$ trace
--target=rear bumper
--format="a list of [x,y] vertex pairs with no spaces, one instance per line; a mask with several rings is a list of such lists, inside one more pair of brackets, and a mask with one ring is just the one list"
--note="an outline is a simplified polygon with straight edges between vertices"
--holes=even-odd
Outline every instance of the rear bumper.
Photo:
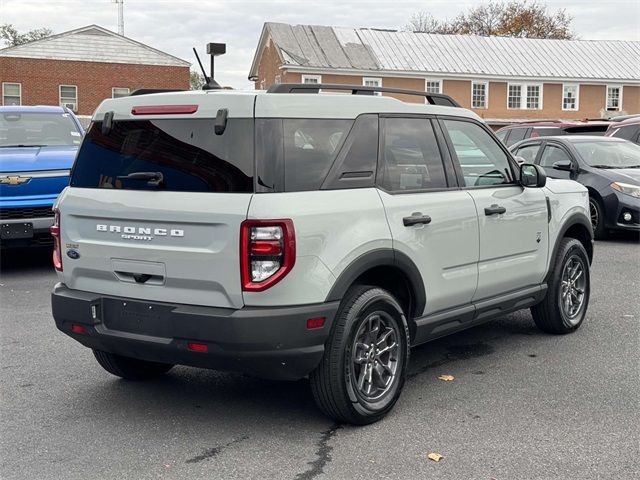
[[[135,299],[108,296],[70,289],[59,282],[52,293],[52,310],[56,325],[62,331],[87,347],[125,356],[164,363],[178,364],[227,371],[239,371],[265,378],[291,380],[302,378],[316,368],[322,358],[325,343],[338,307],[338,302],[278,308],[254,308],[230,309],[140,301]],[[305,327],[308,318],[326,317],[324,328],[310,330]],[[207,353],[192,352],[186,347],[189,342],[205,343],[209,349]],[[77,334],[72,332],[72,324],[84,325],[87,333]],[[114,330],[111,318],[117,307],[120,328]]]

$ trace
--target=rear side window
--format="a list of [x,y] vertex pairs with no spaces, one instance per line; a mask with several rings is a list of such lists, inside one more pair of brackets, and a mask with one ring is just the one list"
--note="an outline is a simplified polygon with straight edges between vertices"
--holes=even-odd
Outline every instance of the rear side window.
[[506,129],[504,130],[503,130],[496,132],[496,135],[502,142],[506,144],[507,135],[509,134],[510,130]]
[[472,122],[456,120],[443,120],[444,124],[448,133],[463,174],[465,186],[482,186],[508,184],[514,182],[508,156],[496,141],[484,128]]
[[530,137],[533,138],[559,135],[563,135],[563,130],[559,128],[555,127],[551,127],[547,128],[534,128],[531,133]]
[[274,119],[256,119],[257,130],[256,141],[257,150],[256,157],[258,180],[257,192],[302,191],[319,190],[353,125],[353,120],[318,119]]
[[628,140],[633,141],[637,140],[638,134],[640,130],[640,125],[627,125],[629,126],[624,126],[616,130],[612,136]]
[[[204,192],[229,192],[244,193],[253,192],[253,119],[229,119],[224,133],[220,135],[214,134],[214,119],[167,119],[158,120],[114,121],[111,131],[104,134],[102,130],[102,122],[93,122],[82,144],[72,173],[71,186],[85,188],[106,188],[136,190],[154,190]],[[132,178],[139,172],[160,173],[163,181],[157,186],[144,178]]]
[[385,190],[395,192],[420,190],[438,188],[446,188],[447,184],[441,155],[431,121],[425,118],[383,118],[383,136],[381,185]]
[[528,130],[528,128],[514,128],[510,130],[510,134],[507,142],[507,146],[510,146],[524,139]]

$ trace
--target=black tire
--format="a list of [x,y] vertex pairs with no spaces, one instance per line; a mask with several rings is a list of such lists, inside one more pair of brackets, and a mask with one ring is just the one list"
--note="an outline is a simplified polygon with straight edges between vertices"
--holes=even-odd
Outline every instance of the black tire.
[[[585,318],[590,296],[590,275],[588,255],[584,247],[578,240],[571,238],[562,238],[555,258],[552,263],[546,298],[540,303],[531,308],[531,312],[536,325],[545,332],[555,334],[566,334],[578,330]],[[579,264],[582,271],[581,275],[576,268],[574,275],[578,278],[569,282],[573,266]],[[567,308],[570,301],[571,307]],[[583,291],[580,298],[580,290]],[[569,302],[565,301],[568,296]],[[575,306],[574,301],[579,304]]]
[[597,240],[602,240],[608,238],[608,232],[605,226],[604,209],[601,202],[595,196],[589,196],[589,204],[591,221],[594,234],[594,238]]
[[118,355],[94,349],[93,352],[96,359],[101,366],[108,372],[114,375],[129,380],[145,380],[155,378],[169,371],[175,365],[146,361]]
[[315,401],[324,414],[339,422],[360,425],[370,424],[383,418],[393,407],[399,397],[404,384],[409,357],[409,330],[403,311],[396,299],[386,290],[370,286],[355,286],[347,292],[336,315],[331,334],[325,345],[325,353],[319,366],[310,375],[310,384]]

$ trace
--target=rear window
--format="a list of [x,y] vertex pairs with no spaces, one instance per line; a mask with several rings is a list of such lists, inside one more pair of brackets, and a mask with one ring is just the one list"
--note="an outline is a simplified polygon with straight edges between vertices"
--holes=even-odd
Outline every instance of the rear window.
[[328,173],[353,125],[353,120],[318,119],[256,119],[257,129],[256,143],[257,147],[258,191],[307,191],[319,189]]
[[80,145],[82,137],[75,123],[69,113],[7,112],[0,114],[0,147],[52,146]]
[[[214,119],[163,119],[156,120],[115,121],[110,132],[102,133],[102,122],[93,122],[82,144],[72,173],[71,186],[85,188],[109,188],[133,190],[161,190],[172,191],[244,193],[253,192],[253,119],[229,119],[222,135],[214,134]],[[143,177],[133,178],[137,174],[161,174],[154,179],[162,178],[160,185]]]

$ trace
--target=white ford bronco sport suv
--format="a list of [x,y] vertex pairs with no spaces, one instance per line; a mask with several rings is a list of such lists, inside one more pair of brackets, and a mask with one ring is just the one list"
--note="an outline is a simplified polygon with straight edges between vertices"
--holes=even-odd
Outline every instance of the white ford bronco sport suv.
[[[593,249],[587,189],[572,180],[547,180],[541,167],[518,163],[476,114],[461,108],[446,96],[371,87],[280,84],[265,92],[207,91],[145,94],[104,101],[95,113],[73,168],[70,184],[55,204],[54,263],[60,279],[51,296],[56,327],[87,347],[108,372],[127,379],[145,379],[165,373],[176,364],[248,373],[265,378],[292,380],[308,376],[316,403],[325,414],[339,421],[360,424],[375,422],[389,412],[399,397],[409,365],[409,348],[528,307],[536,324],[544,331],[561,335],[576,330],[586,316]],[[371,95],[378,92],[422,94],[427,104],[406,103],[390,96]]]

